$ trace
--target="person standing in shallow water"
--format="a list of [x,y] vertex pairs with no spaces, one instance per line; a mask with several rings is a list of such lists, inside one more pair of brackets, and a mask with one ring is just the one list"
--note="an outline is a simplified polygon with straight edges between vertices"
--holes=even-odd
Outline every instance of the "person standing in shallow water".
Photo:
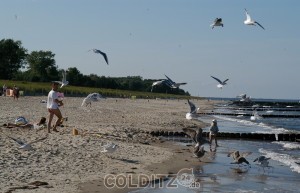
[[211,124],[209,131],[210,131],[209,135],[209,139],[210,145],[211,146],[213,138],[215,140],[215,144],[217,148],[219,145],[217,143],[217,135],[219,131],[219,129],[217,125],[217,121],[218,120],[214,119]]
[[51,131],[51,126],[52,120],[54,116],[54,114],[57,118],[57,120],[53,128],[53,131],[58,132],[57,127],[62,121],[62,115],[60,110],[59,107],[63,105],[62,101],[58,100],[57,89],[58,91],[58,85],[60,85],[56,82],[52,82],[52,90],[49,92],[47,102],[47,107],[49,114],[49,118],[47,126],[48,132],[49,134]]

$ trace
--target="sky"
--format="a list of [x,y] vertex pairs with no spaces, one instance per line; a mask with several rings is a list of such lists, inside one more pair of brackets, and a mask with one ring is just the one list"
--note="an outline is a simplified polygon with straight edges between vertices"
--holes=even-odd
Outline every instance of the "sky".
[[[176,82],[188,82],[180,87],[194,96],[211,97],[235,97],[240,94],[244,93],[253,98],[288,99],[300,99],[299,75],[300,69],[300,0],[168,0],[0,0],[0,39],[7,39],[20,40],[29,53],[33,51],[50,51],[55,54],[56,64],[60,70],[75,66],[83,75],[96,74],[100,76],[113,77],[140,76],[145,79],[160,79],[165,78],[165,74]],[[246,26],[243,22],[245,18],[245,7],[254,20],[258,21],[265,29],[255,26]],[[222,89],[217,89],[217,82],[209,76],[215,76],[222,80],[229,79],[228,84]],[[87,51],[94,48],[98,49],[108,54],[109,66],[100,55]],[[210,25],[217,17],[222,18],[224,26],[211,29]]]

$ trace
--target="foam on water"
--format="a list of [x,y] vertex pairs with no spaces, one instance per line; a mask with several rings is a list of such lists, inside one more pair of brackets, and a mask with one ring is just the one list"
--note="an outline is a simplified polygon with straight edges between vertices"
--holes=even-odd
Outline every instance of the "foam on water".
[[[276,134],[288,132],[290,131],[284,128],[277,128],[273,126],[271,126],[261,122],[256,122],[248,120],[243,119],[239,119],[230,117],[220,116],[215,116],[216,118],[221,119],[226,121],[237,122],[247,126],[256,127],[260,127],[253,133],[263,133],[270,132]],[[260,129],[265,129],[263,130],[258,130]]]
[[272,142],[272,143],[281,145],[284,146],[282,147],[286,149],[293,150],[300,149],[300,144],[297,142],[289,142],[277,141],[279,142],[275,141],[277,142]]
[[260,148],[259,151],[260,153],[265,154],[266,157],[270,157],[271,159],[282,163],[288,166],[294,171],[298,173],[300,173],[300,165],[296,163],[296,162],[300,161],[287,154],[278,153],[271,151],[266,150],[262,148]]

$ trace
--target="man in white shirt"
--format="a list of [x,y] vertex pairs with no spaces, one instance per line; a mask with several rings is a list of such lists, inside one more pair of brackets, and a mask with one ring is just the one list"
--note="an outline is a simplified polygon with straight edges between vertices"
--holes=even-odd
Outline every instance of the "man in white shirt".
[[48,133],[50,133],[52,120],[55,114],[57,116],[57,120],[56,123],[53,128],[53,131],[57,132],[59,131],[55,128],[62,122],[62,115],[60,110],[59,107],[63,105],[62,101],[58,100],[57,92],[59,83],[55,82],[52,82],[52,90],[49,92],[47,102],[47,107],[49,114],[50,112],[48,124],[47,126],[48,130]]

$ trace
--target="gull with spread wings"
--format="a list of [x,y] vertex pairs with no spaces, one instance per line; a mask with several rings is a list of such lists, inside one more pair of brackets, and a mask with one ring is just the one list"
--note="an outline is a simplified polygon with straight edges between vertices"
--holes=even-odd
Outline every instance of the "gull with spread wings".
[[241,153],[238,151],[233,151],[227,154],[229,155],[226,156],[230,157],[230,155],[233,159],[235,161],[230,164],[236,164],[241,165],[239,164],[245,163],[249,166],[251,166],[249,162],[247,161],[245,157],[248,155],[249,155],[253,152],[245,152]]
[[186,119],[192,120],[190,119],[196,118],[198,117],[197,112],[200,108],[197,108],[194,104],[193,102],[192,104],[192,102],[188,100],[188,103],[190,107],[190,113],[189,111],[186,115]]
[[92,93],[90,94],[85,98],[84,99],[81,106],[85,106],[83,105],[88,106],[89,104],[91,108],[91,103],[94,102],[99,101],[97,100],[105,98],[101,95],[102,94],[97,93]]
[[210,143],[207,139],[203,138],[202,133],[203,132],[202,128],[198,128],[198,131],[195,130],[191,128],[184,128],[182,129],[184,133],[185,133],[189,136],[190,136],[192,140],[196,143],[196,144],[195,148],[197,146],[201,146],[206,143]]
[[216,86],[221,89],[222,89],[224,85],[228,84],[226,82],[230,79],[227,79],[223,81],[222,81],[219,79],[213,76],[211,76],[212,78],[219,82],[220,83]]
[[104,58],[107,64],[108,65],[109,65],[108,60],[106,53],[103,52],[97,49],[92,49],[88,51],[92,51],[91,50],[95,53],[101,54]]
[[265,30],[265,28],[260,24],[256,21],[252,19],[247,10],[245,8],[246,20],[244,22],[245,25],[252,25],[256,26],[256,24],[261,27],[261,28]]
[[27,150],[31,150],[33,149],[31,145],[34,143],[36,143],[46,139],[47,137],[48,136],[38,139],[37,139],[28,143],[22,141],[18,139],[16,139],[12,137],[6,135],[6,136],[14,141],[19,145],[19,149]]
[[177,83],[173,81],[167,76],[165,75],[167,79],[164,83],[165,84],[171,88],[179,88],[179,86],[187,84],[188,83]]
[[212,24],[210,25],[212,28],[212,29],[216,26],[222,26],[223,27],[224,26],[222,22],[222,18],[216,18]]

